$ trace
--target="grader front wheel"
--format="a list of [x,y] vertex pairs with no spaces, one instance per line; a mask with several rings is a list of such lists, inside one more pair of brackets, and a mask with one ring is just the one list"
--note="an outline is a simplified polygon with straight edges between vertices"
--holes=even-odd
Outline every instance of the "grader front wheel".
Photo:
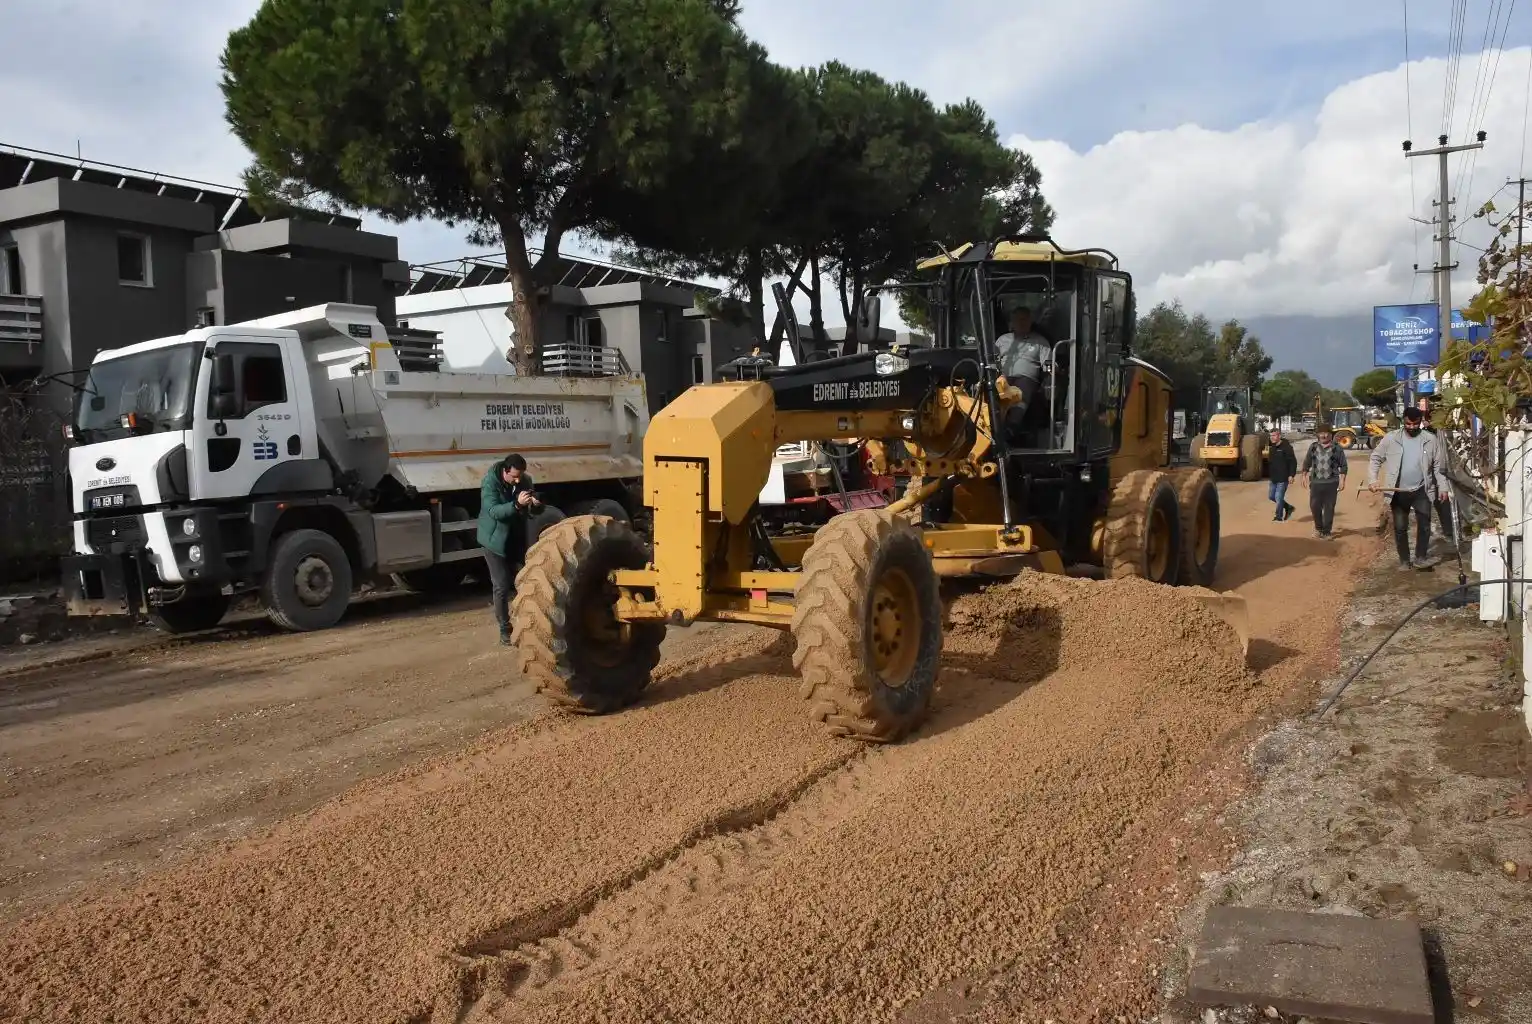
[[1156,470],[1139,470],[1128,473],[1115,485],[1109,506],[1103,543],[1103,560],[1109,578],[1140,577],[1161,584],[1174,585],[1180,576],[1182,535],[1181,517],[1176,490],[1168,473]]
[[819,530],[804,557],[791,629],[796,645],[793,662],[802,679],[801,692],[810,704],[812,718],[825,724],[833,734],[873,742],[889,742],[903,737],[925,717],[936,680],[942,644],[941,609],[937,576],[917,532],[901,520],[876,509],[839,514]]
[[642,539],[627,524],[611,517],[586,515],[566,519],[547,528],[529,550],[516,580],[516,594],[512,607],[513,636],[521,672],[555,703],[579,713],[598,714],[614,711],[637,701],[650,681],[666,628],[660,623],[620,623],[613,614],[617,593],[608,576],[613,570],[644,568],[649,556]]

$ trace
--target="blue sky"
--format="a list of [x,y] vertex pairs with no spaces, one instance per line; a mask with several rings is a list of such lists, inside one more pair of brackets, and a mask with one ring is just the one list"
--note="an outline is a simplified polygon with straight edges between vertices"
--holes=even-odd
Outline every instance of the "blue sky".
[[[1430,218],[1434,168],[1415,167],[1415,184],[1398,146],[1407,128],[1401,0],[1304,0],[1242,5],[1214,0],[978,0],[941,4],[894,0],[746,0],[743,24],[784,65],[839,60],[923,87],[939,103],[977,97],[996,120],[1003,136],[1034,153],[1059,214],[1056,233],[1064,244],[1106,245],[1119,253],[1138,281],[1141,304],[1175,297],[1216,317],[1281,318],[1284,333],[1308,316],[1326,322],[1301,335],[1335,339],[1338,324],[1377,304],[1429,297],[1429,282],[1410,271],[1414,261],[1430,266],[1429,231],[1409,223],[1410,213]],[[257,8],[253,0],[2,0],[0,21],[8,59],[0,67],[0,142],[69,153],[78,142],[86,157],[234,184],[247,157],[223,126],[216,60],[226,34]],[[1453,141],[1482,125],[1492,135],[1470,182],[1455,161],[1460,219],[1526,166],[1522,140],[1532,48],[1532,4],[1468,0]],[[1440,129],[1451,0],[1409,0],[1412,103],[1416,144],[1429,146]],[[460,233],[434,224],[377,225],[400,236],[403,257],[413,262],[449,259],[471,251]],[[1328,351],[1342,342],[1279,338],[1279,364],[1328,359],[1336,384],[1362,354]],[[1491,11],[1513,10],[1501,63],[1476,59]],[[1463,246],[1454,288],[1460,296],[1471,289],[1475,254]],[[1494,69],[1494,88],[1470,116],[1476,79],[1486,84]],[[1483,244],[1483,225],[1468,224],[1462,237]]]

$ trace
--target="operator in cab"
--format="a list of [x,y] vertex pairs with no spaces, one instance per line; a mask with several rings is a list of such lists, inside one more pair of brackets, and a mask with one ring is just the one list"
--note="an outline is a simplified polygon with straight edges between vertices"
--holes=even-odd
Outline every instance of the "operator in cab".
[[1035,328],[1032,309],[1022,304],[1011,311],[1010,318],[1010,331],[996,339],[995,348],[1000,373],[1009,385],[1018,389],[1023,397],[1019,403],[1007,409],[1004,417],[1008,436],[1016,437],[1025,414],[1039,390],[1051,347],[1048,342]]

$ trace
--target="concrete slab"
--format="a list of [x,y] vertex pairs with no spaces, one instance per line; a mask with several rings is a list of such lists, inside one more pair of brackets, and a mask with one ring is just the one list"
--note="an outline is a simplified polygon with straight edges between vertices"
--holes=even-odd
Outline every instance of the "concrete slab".
[[1434,1024],[1434,1015],[1423,946],[1418,926],[1410,922],[1260,908],[1216,907],[1209,911],[1192,961],[1187,998],[1200,1005],[1228,1006],[1246,1004],[1274,1007],[1282,1012],[1367,1024]]

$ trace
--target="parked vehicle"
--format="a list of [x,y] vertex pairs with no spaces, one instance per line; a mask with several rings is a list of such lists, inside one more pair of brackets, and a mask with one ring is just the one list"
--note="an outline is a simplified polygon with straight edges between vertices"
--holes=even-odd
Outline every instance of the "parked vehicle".
[[70,613],[146,615],[172,633],[207,628],[219,623],[236,594],[256,593],[273,622],[289,630],[321,630],[337,623],[362,580],[393,577],[418,590],[456,589],[483,558],[475,537],[481,480],[491,465],[510,451],[521,452],[544,501],[568,514],[598,513],[626,519],[642,469],[640,446],[649,420],[642,379],[622,369],[606,375],[563,377],[444,372],[427,332],[385,330],[373,307],[332,303],[249,323],[210,327],[99,353],[90,368],[69,433],[75,552],[62,566]]

